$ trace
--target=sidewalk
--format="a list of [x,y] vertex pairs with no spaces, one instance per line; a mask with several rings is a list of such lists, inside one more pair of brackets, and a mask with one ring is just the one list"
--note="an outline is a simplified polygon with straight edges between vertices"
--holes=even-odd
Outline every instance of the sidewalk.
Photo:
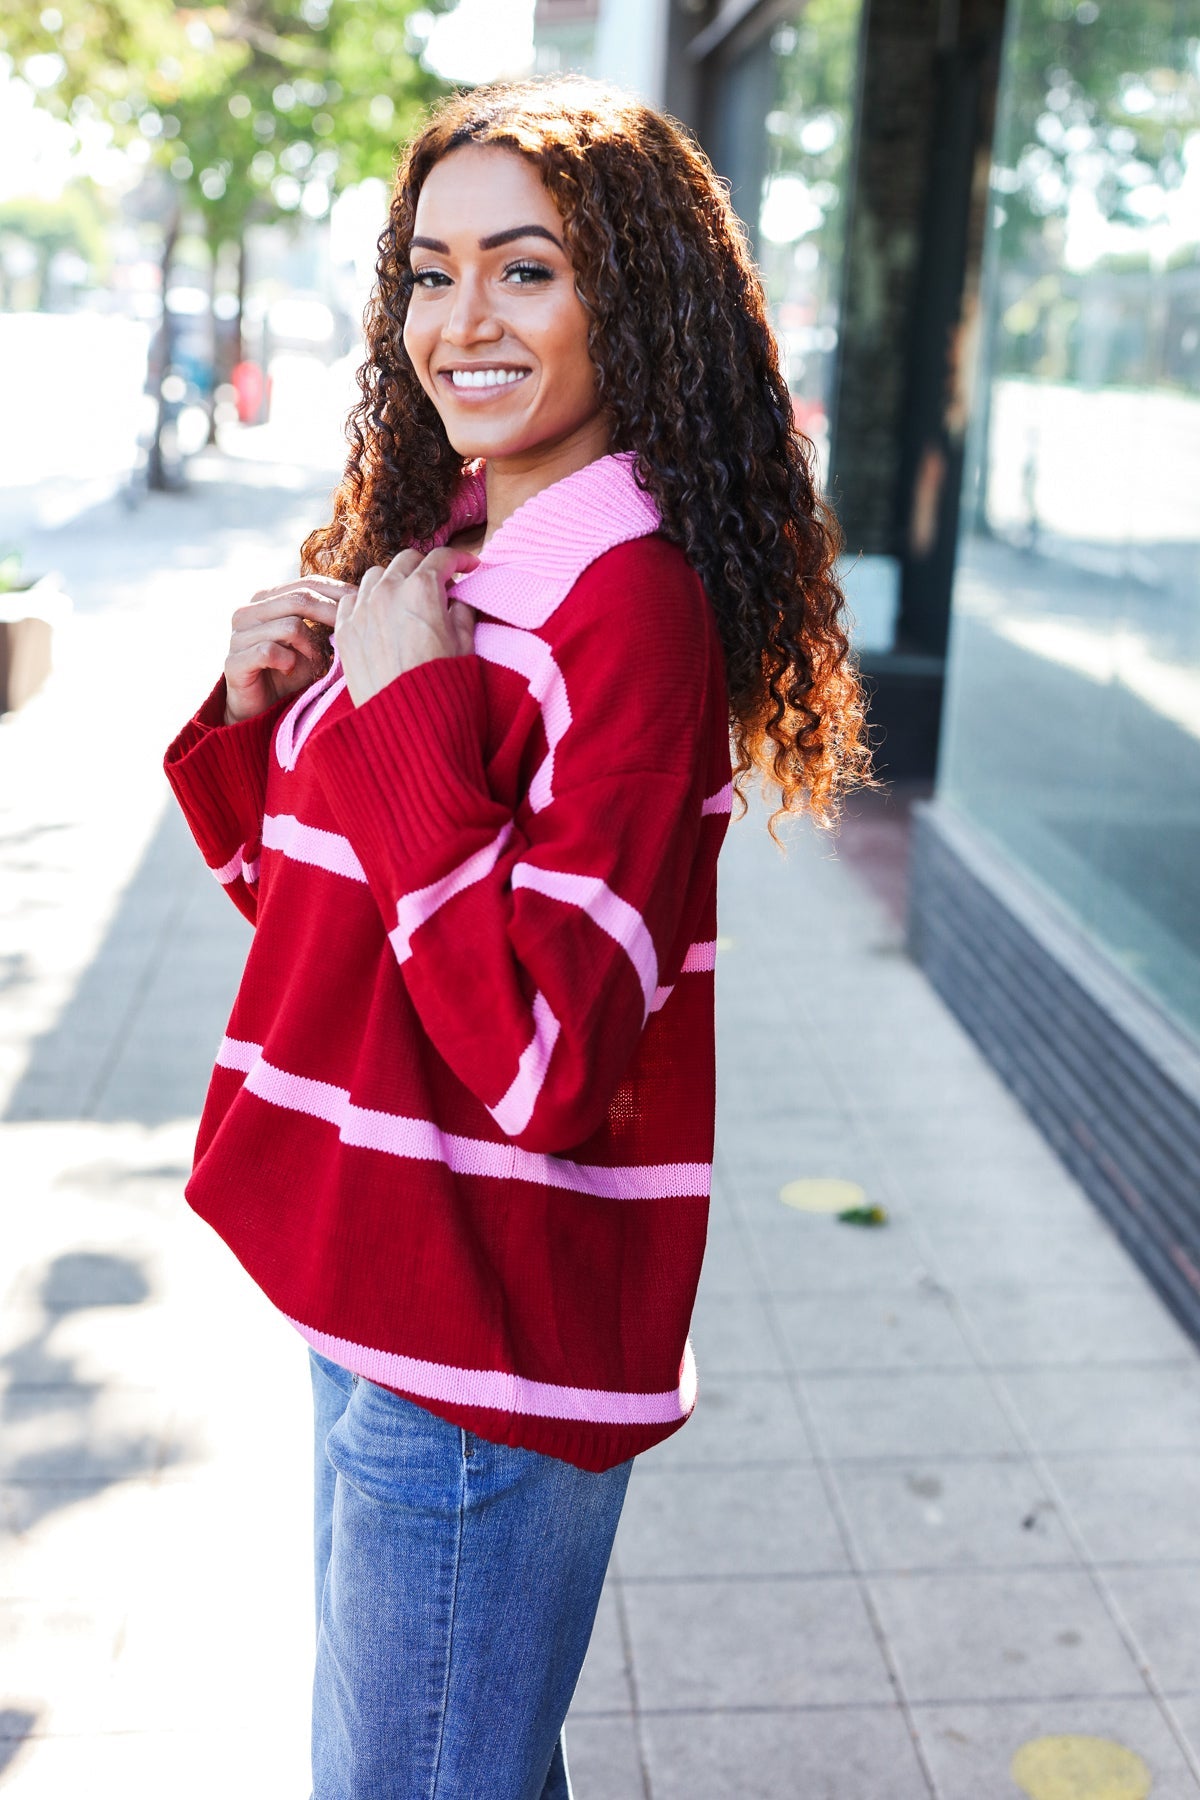
[[[720,1119],[711,1237],[694,1330],[702,1394],[694,1420],[638,1462],[569,1735],[577,1800],[1197,1800],[1200,1782],[1200,1356],[904,953],[896,909],[897,827],[858,802],[839,840],[802,830],[782,859],[757,815],[733,827],[724,856],[719,957]],[[0,1497],[6,1534],[0,1571],[0,1794],[13,1799],[302,1800],[307,1794],[310,1425],[304,1350],[180,1198],[197,1112],[249,930],[202,868],[158,773],[162,747],[216,678],[234,604],[293,572],[298,539],[321,516],[333,472],[209,458],[186,497],[154,497],[133,517],[107,505],[56,534],[52,552],[78,605],[52,684],[25,712],[0,722],[0,869],[14,908],[0,959],[0,1125],[7,1259],[0,1285]],[[889,1216],[876,1228],[801,1209],[816,1177],[849,1180]]]

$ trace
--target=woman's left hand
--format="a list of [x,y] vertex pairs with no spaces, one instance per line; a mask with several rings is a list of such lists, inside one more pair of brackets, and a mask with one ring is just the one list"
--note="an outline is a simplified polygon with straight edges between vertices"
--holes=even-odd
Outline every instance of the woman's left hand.
[[413,550],[401,551],[385,568],[369,568],[356,589],[342,597],[338,605],[335,628],[337,650],[345,672],[348,689],[356,707],[372,697],[401,674],[435,658],[468,654],[473,650],[475,613],[465,602],[448,600],[446,588],[455,577],[478,567],[479,558],[466,550],[444,547],[423,556]]

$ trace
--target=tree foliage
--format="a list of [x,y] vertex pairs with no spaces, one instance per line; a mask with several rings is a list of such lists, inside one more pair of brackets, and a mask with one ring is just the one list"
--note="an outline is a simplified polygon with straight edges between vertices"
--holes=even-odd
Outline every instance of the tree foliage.
[[163,169],[181,204],[199,208],[214,239],[239,236],[246,221],[306,210],[319,217],[333,192],[368,175],[390,177],[397,147],[442,85],[420,62],[422,22],[449,0],[283,0],[232,0],[231,4],[176,5],[170,0],[58,0],[43,10],[12,8],[0,20],[0,51],[32,82],[45,109],[81,127],[99,120],[139,156]]

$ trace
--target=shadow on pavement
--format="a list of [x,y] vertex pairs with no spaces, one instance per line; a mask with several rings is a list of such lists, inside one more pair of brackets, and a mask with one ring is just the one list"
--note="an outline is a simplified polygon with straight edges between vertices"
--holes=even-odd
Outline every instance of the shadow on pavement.
[[108,1252],[72,1251],[58,1254],[47,1266],[36,1291],[37,1319],[25,1335],[0,1357],[0,1410],[6,1441],[14,1447],[5,1459],[4,1483],[20,1490],[18,1529],[25,1532],[53,1512],[91,1498],[111,1484],[137,1476],[145,1477],[188,1458],[187,1448],[168,1432],[126,1421],[113,1412],[114,1384],[83,1379],[73,1358],[56,1349],[54,1339],[65,1319],[76,1312],[141,1306],[153,1297],[152,1284],[137,1258]]
[[152,1127],[199,1114],[213,1060],[232,1001],[249,940],[248,928],[205,869],[180,814],[164,797],[164,811],[132,879],[121,895],[103,939],[56,1023],[36,1041],[2,1116],[6,1122],[58,1119],[134,1122]]

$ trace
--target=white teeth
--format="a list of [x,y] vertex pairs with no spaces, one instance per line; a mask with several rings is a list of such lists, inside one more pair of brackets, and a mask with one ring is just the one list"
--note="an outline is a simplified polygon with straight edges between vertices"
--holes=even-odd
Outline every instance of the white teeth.
[[499,370],[495,369],[473,370],[458,369],[449,371],[452,384],[457,387],[476,388],[510,385],[524,378],[527,372],[523,370]]

